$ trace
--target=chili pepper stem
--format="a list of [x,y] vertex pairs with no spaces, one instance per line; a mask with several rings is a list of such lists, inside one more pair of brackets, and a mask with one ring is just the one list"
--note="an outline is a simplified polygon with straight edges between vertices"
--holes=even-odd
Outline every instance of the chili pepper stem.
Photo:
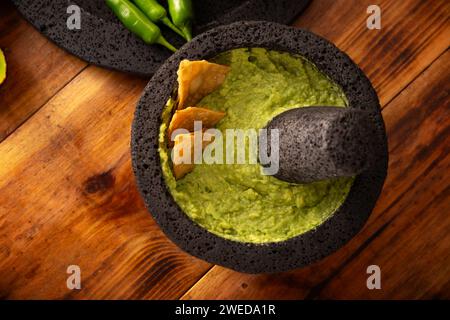
[[181,29],[189,42],[192,38],[191,25],[194,19],[193,0],[167,0],[170,16],[174,25]]
[[169,18],[165,17],[166,18],[161,19],[161,22],[171,29],[172,30],[182,37],[187,40],[185,34],[171,22]]
[[169,43],[163,36],[160,36],[156,42],[161,45],[165,46],[165,47],[173,52],[176,52],[177,50],[174,46]]
[[191,28],[187,26],[182,27],[181,29],[184,34],[187,41],[191,41],[192,39],[192,37]]

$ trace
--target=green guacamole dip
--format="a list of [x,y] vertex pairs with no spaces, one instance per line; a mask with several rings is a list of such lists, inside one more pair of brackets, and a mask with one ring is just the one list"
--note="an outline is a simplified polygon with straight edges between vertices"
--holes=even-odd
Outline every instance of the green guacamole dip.
[[[169,102],[163,114],[163,123],[160,129],[160,155],[164,176],[169,189],[176,202],[191,219],[207,230],[221,237],[242,242],[261,243],[282,241],[306,232],[321,224],[334,213],[347,197],[354,178],[342,178],[305,184],[294,184],[281,181],[271,176],[262,175],[259,164],[238,164],[234,165],[220,164],[197,164],[194,170],[179,181],[174,180],[170,165],[170,150],[167,149],[166,132],[173,106]],[[226,112],[226,116],[217,126],[223,133],[226,128],[238,129],[263,128],[275,116],[287,110],[302,106],[326,105],[333,106],[347,106],[347,101],[342,89],[325,76],[310,62],[299,56],[258,48],[251,49],[236,49],[222,54],[211,61],[231,66],[231,71],[222,87],[206,97],[197,105]]]

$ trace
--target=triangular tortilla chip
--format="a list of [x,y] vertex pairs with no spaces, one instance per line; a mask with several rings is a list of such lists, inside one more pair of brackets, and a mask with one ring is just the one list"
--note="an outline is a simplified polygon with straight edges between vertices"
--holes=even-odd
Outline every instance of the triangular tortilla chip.
[[178,105],[178,110],[195,105],[203,98],[218,88],[224,81],[230,70],[230,67],[212,63],[205,60],[199,61],[182,60],[180,64],[178,72],[178,82],[179,86],[178,91],[179,100]]
[[[194,149],[195,137],[193,132],[188,134],[180,134],[175,137],[173,152],[172,157],[173,167],[173,171],[175,179],[178,180],[182,178],[193,170],[195,166],[194,161]],[[214,141],[214,135],[206,132],[202,134],[202,151],[208,145]],[[189,161],[189,163],[182,163],[183,158],[185,149],[191,154],[185,156]],[[203,141],[205,140],[211,140],[209,141]]]
[[168,132],[168,140],[172,142],[172,134],[175,130],[180,129],[185,129],[190,132],[194,132],[194,121],[202,121],[202,128],[206,129],[214,127],[219,121],[223,119],[226,114],[225,112],[215,111],[209,109],[196,107],[189,107],[182,110],[177,110],[173,116],[169,125]]

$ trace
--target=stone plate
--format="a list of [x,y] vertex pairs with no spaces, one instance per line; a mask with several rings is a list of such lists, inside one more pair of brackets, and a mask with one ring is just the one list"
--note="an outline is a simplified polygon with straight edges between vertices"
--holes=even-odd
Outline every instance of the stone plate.
[[[163,47],[152,45],[147,45],[123,27],[102,0],[12,0],[21,13],[42,33],[55,43],[73,54],[90,63],[109,68],[133,73],[145,76],[151,76],[166,59],[170,56],[171,52]],[[217,26],[243,20],[264,20],[289,24],[307,6],[310,0],[229,0],[225,1],[209,0],[194,0],[197,19],[193,34],[197,34]],[[67,19],[71,15],[67,13],[69,5],[78,5],[81,10],[81,30],[69,30],[67,26]],[[161,27],[165,37],[177,47],[183,46],[183,40],[165,27]],[[162,5],[167,1],[161,0]]]
[[[368,218],[380,194],[387,172],[388,157],[387,140],[379,103],[376,93],[367,77],[349,57],[328,41],[308,31],[267,22],[238,22],[227,26],[222,26],[202,34],[182,48],[165,62],[150,81],[137,107],[132,129],[132,162],[139,189],[149,210],[166,235],[176,244],[188,253],[212,263],[224,266],[241,272],[252,273],[280,272],[306,266],[332,253],[344,245],[361,229]],[[161,168],[158,150],[158,137],[161,120],[161,113],[177,82],[177,70],[181,59],[209,59],[224,51],[244,47],[260,47],[302,55],[312,62],[323,72],[343,88],[349,102],[349,107],[368,111],[368,119],[373,122],[374,152],[373,156],[375,160],[369,168],[357,177],[345,202],[329,219],[315,229],[282,242],[262,244],[244,243],[225,239],[215,235],[193,222],[177,205],[166,187]]]

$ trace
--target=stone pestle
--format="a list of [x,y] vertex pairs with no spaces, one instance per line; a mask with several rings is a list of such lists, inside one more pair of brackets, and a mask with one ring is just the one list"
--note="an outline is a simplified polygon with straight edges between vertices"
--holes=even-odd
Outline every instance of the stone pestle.
[[273,175],[281,180],[293,183],[309,183],[315,181],[340,177],[348,177],[358,175],[370,166],[372,157],[373,129],[369,112],[351,108],[314,106],[297,108],[282,113],[271,120],[267,126],[267,136],[263,137],[267,140],[270,153],[271,137],[270,130],[279,129],[279,171]]

